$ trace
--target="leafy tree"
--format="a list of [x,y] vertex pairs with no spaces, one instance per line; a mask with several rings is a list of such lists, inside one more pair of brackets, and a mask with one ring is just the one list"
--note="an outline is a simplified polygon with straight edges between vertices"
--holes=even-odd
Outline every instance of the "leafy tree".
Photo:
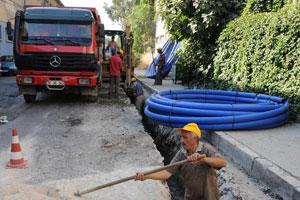
[[152,5],[151,5],[143,3],[137,5],[133,8],[132,12],[129,17],[129,21],[132,27],[132,28],[134,35],[134,41],[133,48],[135,52],[137,60],[138,59],[139,59],[141,54],[145,52],[146,52],[149,47],[153,50],[154,46],[155,28],[155,23]]
[[105,5],[105,9],[111,19],[116,22],[119,22],[125,30],[126,25],[130,24],[133,32],[134,38],[133,51],[134,49],[136,60],[138,61],[141,54],[145,52],[150,47],[153,51],[154,46],[155,28],[155,0],[113,0],[112,4],[111,6]]
[[128,16],[130,15],[133,8],[139,1],[137,0],[113,0],[112,3],[112,5],[110,7],[106,2],[104,8],[107,13],[109,17],[112,21],[120,23],[120,25],[125,29],[127,23],[128,25]]
[[213,72],[212,64],[214,55],[217,48],[216,41],[220,33],[228,21],[240,15],[240,12],[244,6],[244,1],[228,0],[209,1],[205,0],[159,0],[159,13],[165,23],[166,28],[171,35],[172,39],[183,40],[185,44],[182,47],[179,52],[179,57],[178,64],[185,68],[186,72],[184,76],[186,78],[185,82],[193,80],[200,81],[209,81],[212,76]]
[[285,5],[291,3],[291,0],[248,0],[247,5],[243,13],[243,15],[246,15],[252,13],[252,14],[264,12],[276,12],[280,9]]

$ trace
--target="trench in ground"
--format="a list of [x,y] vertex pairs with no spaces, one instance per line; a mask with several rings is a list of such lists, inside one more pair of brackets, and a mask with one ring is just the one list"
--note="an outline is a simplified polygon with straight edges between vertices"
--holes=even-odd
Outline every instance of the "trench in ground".
[[[138,97],[135,102],[130,96],[130,93],[126,92],[130,99],[131,99],[131,103],[135,105],[139,113],[142,117],[142,122],[145,130],[152,138],[157,149],[164,158],[163,162],[165,166],[168,165],[175,154],[177,153],[179,145],[179,137],[177,138],[175,137],[180,135],[176,134],[176,130],[172,128],[168,127],[161,126],[154,123],[143,113],[144,109],[146,97],[142,96]],[[179,175],[175,175],[166,181],[169,187],[172,200],[182,200],[184,197],[184,193],[185,189],[184,185],[183,180]],[[148,97],[147,91],[144,91]]]
[[[275,199],[283,199],[265,186],[260,185],[258,182],[250,178],[245,174],[243,174],[242,169],[238,169],[231,164],[230,163],[227,170],[223,168],[217,172],[220,197],[222,199],[240,200],[245,199],[262,199],[266,200]],[[180,148],[180,136],[174,128],[158,125],[152,122],[144,113],[145,102],[150,93],[147,91],[143,91],[147,97],[142,96],[142,97],[136,99],[135,105],[139,113],[142,117],[142,122],[145,130],[152,138],[157,149],[164,158],[163,163],[167,166]],[[185,186],[182,178],[178,173],[170,178],[167,182],[172,200],[182,200],[184,197]]]
[[[158,150],[164,158],[164,165],[168,165],[171,161],[171,160],[177,152],[178,150],[179,144],[175,141],[179,141],[179,138],[176,137],[178,134],[174,133],[175,130],[173,128],[165,127],[157,125],[152,122],[143,114],[142,116],[142,120],[145,130],[153,139],[156,146]],[[182,200],[184,197],[184,193],[185,189],[184,185],[183,180],[179,175],[180,174],[176,174],[166,181],[169,187],[172,200]],[[171,133],[174,137],[170,137]]]

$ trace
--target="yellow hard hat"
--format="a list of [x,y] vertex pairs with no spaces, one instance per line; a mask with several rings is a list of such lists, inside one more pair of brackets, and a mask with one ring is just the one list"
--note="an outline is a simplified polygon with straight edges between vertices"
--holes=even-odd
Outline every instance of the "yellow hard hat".
[[201,131],[196,123],[190,123],[186,125],[182,128],[177,128],[177,131],[184,131],[182,130],[189,131],[195,133],[198,137],[199,139],[201,136]]
[[160,47],[156,49],[159,51],[162,51],[162,48]]
[[124,56],[124,52],[121,48],[119,51],[120,52],[122,56]]
[[131,82],[135,82],[136,80],[137,79],[133,77],[131,80]]

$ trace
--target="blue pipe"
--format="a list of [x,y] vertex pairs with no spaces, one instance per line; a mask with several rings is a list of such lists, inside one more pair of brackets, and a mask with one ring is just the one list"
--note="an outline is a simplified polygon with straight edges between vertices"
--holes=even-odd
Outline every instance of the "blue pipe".
[[157,94],[153,94],[148,100],[161,104],[170,106],[174,104],[178,107],[189,108],[195,108],[213,110],[222,110],[249,111],[263,111],[272,110],[280,107],[280,105],[266,105],[246,104],[232,104],[228,105],[224,104],[220,104],[210,103],[211,104],[204,103],[200,103],[186,102],[173,100],[162,97]]
[[[148,117],[156,119],[156,120],[168,122],[171,121],[174,123],[190,123],[192,120],[194,123],[201,124],[212,124],[231,123],[235,123],[253,121],[267,119],[265,118],[270,118],[282,115],[286,113],[283,109],[279,109],[274,111],[268,111],[265,116],[264,114],[264,113],[253,114],[245,115],[233,116],[224,116],[218,117],[220,116],[212,117],[203,117],[193,116],[187,115],[183,117],[179,117],[175,116],[171,113],[168,115],[163,115],[159,113],[150,113]],[[147,111],[151,112],[149,109]]]
[[223,116],[238,115],[249,114],[253,112],[234,111],[229,111],[215,110],[211,110],[209,113],[207,110],[203,109],[196,109],[177,107],[172,107],[164,105],[159,104],[154,102],[148,101],[147,100],[148,105],[152,108],[150,109],[155,109],[158,113],[162,112],[166,112],[168,113],[172,112],[172,114],[179,114],[197,116]]
[[[210,111],[206,110],[206,115],[207,115],[211,114],[210,117],[204,117],[200,115],[200,111],[198,110],[195,111],[199,112],[199,120],[203,121],[204,120],[208,123],[211,121],[213,123],[220,120],[226,122],[235,122],[252,121],[254,120],[267,118],[279,115],[286,112],[288,105],[288,103],[286,103],[284,107],[261,113],[252,113],[244,115],[243,115],[240,113],[238,113],[239,117],[234,117],[236,116],[235,112],[231,112],[233,113],[229,116],[215,116],[217,115],[212,116],[213,113],[214,115],[216,111]],[[186,118],[181,120],[186,120],[190,117],[194,117],[189,120],[195,120],[195,124],[197,120],[198,121],[194,116],[189,114],[189,110],[181,109],[184,111],[180,112],[176,112],[179,114],[184,114]],[[171,108],[171,109],[169,113],[173,114],[171,113],[177,108]],[[174,119],[175,121],[178,119]]]
[[146,103],[145,113],[152,121],[161,125],[173,127],[181,127],[188,123],[197,123],[200,128],[208,130],[262,129],[271,128],[282,125],[288,120],[289,114],[289,105],[287,101],[279,97],[259,94],[240,92],[217,90],[206,90],[187,89],[183,90],[167,90],[163,91],[158,94],[153,94],[148,99]]
[[[270,119],[270,121],[266,120],[263,120],[251,122],[236,123],[218,124],[198,124],[198,125],[201,129],[210,130],[230,130],[241,129],[239,130],[246,129],[252,129],[256,130],[261,129],[272,128],[283,124],[288,120],[282,120],[287,117],[289,113],[285,113],[284,115],[275,117],[275,118]],[[187,124],[185,123],[176,123],[161,121],[153,119],[151,120],[154,121],[154,122],[165,126],[178,127],[182,127]]]

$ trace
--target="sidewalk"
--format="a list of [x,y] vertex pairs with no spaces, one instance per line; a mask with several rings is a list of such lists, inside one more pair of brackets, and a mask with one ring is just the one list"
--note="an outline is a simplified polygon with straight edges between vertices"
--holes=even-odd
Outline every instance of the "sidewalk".
[[[218,148],[222,152],[245,171],[249,175],[270,188],[276,193],[285,199],[300,199],[300,124],[295,123],[291,123],[280,127],[266,130],[246,131],[219,131],[204,133],[204,137]],[[163,86],[153,86],[154,80],[139,76],[138,79],[147,90],[151,93],[171,89],[184,89],[188,87],[177,84],[173,84],[172,80],[163,80]]]

